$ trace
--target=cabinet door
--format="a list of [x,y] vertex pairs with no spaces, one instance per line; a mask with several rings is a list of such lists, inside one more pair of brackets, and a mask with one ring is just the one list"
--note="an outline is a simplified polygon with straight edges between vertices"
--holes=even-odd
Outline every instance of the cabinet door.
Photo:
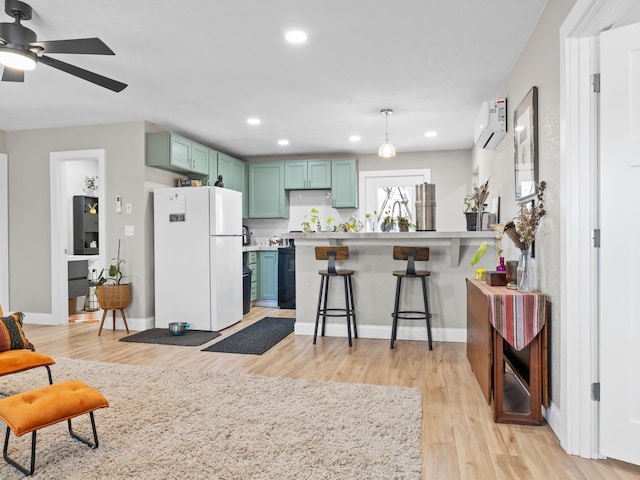
[[218,175],[223,175],[223,183],[226,188],[231,188],[233,181],[233,158],[226,154],[219,152],[218,155],[218,162],[217,166],[218,170]]
[[267,162],[263,163],[255,163],[249,164],[249,218],[288,218],[289,213],[288,200],[284,188],[284,166],[283,162]]
[[287,161],[284,165],[285,176],[284,179],[284,189],[303,189],[307,188],[307,161]]
[[208,156],[209,159],[208,170],[209,179],[208,184],[209,186],[213,186],[217,180],[218,172],[218,152],[212,149],[209,149]]
[[332,187],[331,166],[331,161],[327,160],[311,160],[307,162],[307,188],[312,189],[329,189]]
[[232,184],[229,186],[234,190],[243,192],[245,172],[245,163],[237,159],[233,159],[232,166]]
[[357,163],[355,158],[349,159],[336,159],[332,160],[331,170],[332,184],[332,206],[335,208],[358,208],[358,186]]
[[208,175],[209,171],[208,163],[209,161],[209,149],[206,147],[197,143],[193,142],[192,144],[191,159],[191,170],[197,173],[204,175]]
[[170,137],[170,151],[171,151],[169,163],[174,166],[182,169],[189,170],[191,169],[191,150],[192,142],[179,136],[171,134]]
[[278,290],[278,284],[277,277],[278,271],[277,267],[278,255],[277,249],[273,251],[263,251],[259,252],[258,260],[259,260],[258,270],[259,274],[258,291],[259,298],[263,300],[277,300]]

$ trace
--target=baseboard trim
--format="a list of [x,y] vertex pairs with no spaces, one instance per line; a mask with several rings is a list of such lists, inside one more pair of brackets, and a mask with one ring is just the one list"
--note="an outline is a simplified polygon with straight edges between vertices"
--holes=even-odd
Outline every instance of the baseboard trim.
[[[467,338],[466,328],[432,328],[432,337],[434,341],[465,343]],[[390,326],[368,325],[358,324],[358,334],[360,338],[390,339]],[[418,340],[427,341],[426,327],[411,326],[398,326],[397,340]],[[347,337],[346,324],[326,323],[325,336],[338,337]],[[313,335],[314,327],[314,323],[304,323],[296,322],[294,331],[296,335]]]
[[[24,312],[24,324],[43,325],[62,325],[61,323],[57,323],[52,313],[36,313]],[[127,323],[130,330],[140,331],[154,328],[155,324],[155,317],[137,318],[127,316]],[[108,313],[104,323],[103,329],[113,329],[112,313]],[[125,330],[124,322],[119,312],[116,315],[116,330]],[[101,320],[102,316],[102,311],[100,311],[99,319]]]

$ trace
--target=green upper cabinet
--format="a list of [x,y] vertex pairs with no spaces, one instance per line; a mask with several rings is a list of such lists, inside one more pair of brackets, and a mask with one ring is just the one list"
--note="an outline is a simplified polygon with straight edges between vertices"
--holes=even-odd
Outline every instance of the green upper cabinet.
[[146,137],[146,161],[147,165],[179,173],[188,174],[209,175],[209,157],[208,148],[190,140],[170,132],[156,132],[154,133],[148,133]]
[[332,206],[335,208],[358,208],[358,183],[357,160],[354,158],[347,158],[343,159],[332,159],[331,172],[332,181],[331,185],[332,193]]
[[215,182],[217,178],[218,174],[218,151],[211,149],[209,149],[209,166],[208,177],[209,181],[208,184],[212,186]]
[[285,162],[285,172],[284,189],[330,189],[332,180],[331,175],[331,160],[303,160],[301,161],[289,161]]
[[246,163],[227,154],[221,152],[217,152],[217,169],[215,175],[212,177],[212,169],[210,168],[209,184],[213,186],[219,175],[222,175],[224,187],[234,190],[239,191],[243,193],[243,218],[248,218],[248,191],[247,182]]
[[[222,152],[218,152],[217,175],[222,175],[224,187],[239,191],[244,191],[245,179],[245,162],[242,161]],[[215,184],[215,178],[213,182]]]
[[286,194],[284,187],[284,162],[270,162],[252,163],[248,164],[249,172],[249,218],[288,218],[289,212],[288,196]]

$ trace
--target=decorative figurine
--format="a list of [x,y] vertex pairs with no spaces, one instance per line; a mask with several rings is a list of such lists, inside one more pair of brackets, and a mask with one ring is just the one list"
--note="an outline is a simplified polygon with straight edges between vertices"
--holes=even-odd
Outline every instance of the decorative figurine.
[[224,186],[223,181],[223,177],[222,175],[218,175],[217,181],[215,182],[214,186],[223,188]]

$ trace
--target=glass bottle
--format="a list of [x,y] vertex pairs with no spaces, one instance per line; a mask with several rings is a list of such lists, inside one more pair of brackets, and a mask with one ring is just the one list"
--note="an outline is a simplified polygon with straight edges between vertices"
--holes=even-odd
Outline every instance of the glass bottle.
[[504,257],[499,257],[499,264],[496,268],[496,271],[501,272],[506,272],[506,267]]

